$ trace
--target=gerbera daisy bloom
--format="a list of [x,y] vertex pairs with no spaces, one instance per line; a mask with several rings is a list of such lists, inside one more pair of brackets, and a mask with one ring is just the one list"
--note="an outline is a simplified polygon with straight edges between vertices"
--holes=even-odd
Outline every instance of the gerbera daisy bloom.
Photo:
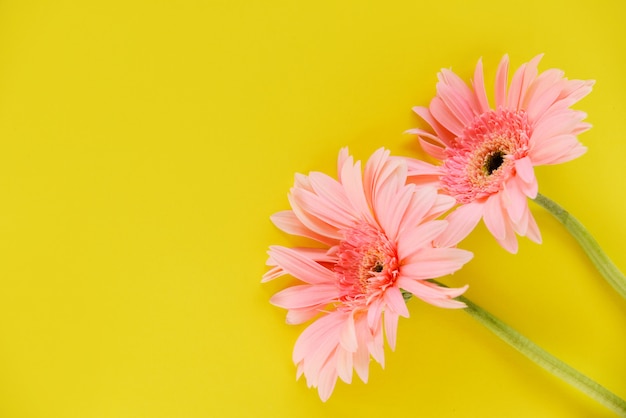
[[518,247],[515,232],[540,244],[542,236],[528,207],[527,197],[534,200],[539,190],[533,166],[562,163],[582,155],[587,149],[577,140],[577,135],[589,129],[590,125],[582,121],[587,114],[569,108],[589,93],[594,82],[564,78],[562,70],[551,69],[539,74],[537,67],[542,55],[537,56],[516,71],[507,90],[509,59],[505,54],[499,65],[495,80],[495,108],[490,106],[485,89],[482,62],[478,61],[471,86],[466,85],[453,71],[444,69],[438,75],[437,94],[428,107],[415,107],[414,111],[431,126],[433,132],[415,128],[407,132],[417,134],[425,152],[444,163],[438,167],[418,160],[409,160],[409,177],[416,182],[437,181],[444,192],[453,197],[460,206],[448,217],[450,228],[437,240],[438,245],[459,241],[469,233],[482,218],[488,229],[503,247],[514,254]]
[[309,387],[316,387],[323,402],[330,397],[338,377],[350,384],[354,369],[363,382],[367,381],[370,356],[384,366],[383,327],[389,347],[395,349],[398,318],[410,316],[402,292],[408,292],[433,305],[449,308],[463,308],[464,304],[452,299],[463,293],[467,288],[444,288],[427,280],[452,273],[472,258],[472,253],[457,248],[435,247],[432,241],[447,228],[447,221],[435,219],[455,205],[455,199],[437,192],[437,188],[407,184],[407,167],[405,158],[391,158],[388,151],[379,148],[368,161],[362,173],[360,160],[355,164],[344,147],[338,157],[338,181],[320,172],[313,172],[306,176],[298,174],[289,195],[292,210],[280,212],[272,216],[272,221],[285,232],[309,238],[317,242],[314,248],[270,247],[267,264],[272,267],[263,277],[264,282],[289,274],[304,283],[279,291],[271,299],[271,303],[288,310],[287,323],[298,324],[318,317],[298,338],[293,353],[298,378],[304,373]]

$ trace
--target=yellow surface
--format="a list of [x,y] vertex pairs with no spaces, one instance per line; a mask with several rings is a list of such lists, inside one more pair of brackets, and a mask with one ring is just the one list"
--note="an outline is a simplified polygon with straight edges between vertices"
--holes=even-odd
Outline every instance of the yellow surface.
[[[514,68],[542,51],[546,54],[539,68],[561,67],[570,78],[597,79],[594,92],[575,107],[587,111],[594,128],[580,137],[590,151],[575,162],[537,169],[541,191],[564,205],[588,227],[624,271],[625,201],[626,30],[623,1],[408,1],[396,2],[328,1],[0,1],[0,10],[0,418],[119,418],[427,416],[435,417],[610,417],[611,413],[518,354],[462,312],[437,309],[415,300],[410,302],[411,318],[400,320],[397,352],[388,351],[385,371],[372,362],[370,383],[339,384],[326,405],[296,377],[291,358],[292,345],[303,328],[285,325],[283,311],[268,304],[268,298],[288,281],[260,285],[268,245],[292,242],[269,223],[269,214],[287,208],[287,193],[296,171],[322,170],[333,173],[337,151],[345,144],[361,160],[383,144],[399,155],[414,152],[413,138],[401,133],[419,122],[409,108],[429,101],[434,92],[437,70],[448,66],[467,79],[481,55],[491,80],[500,57],[508,51]],[[575,367],[626,398],[626,303],[605,283],[559,224],[537,206],[532,206],[545,240],[541,246],[522,238],[519,255],[508,255],[481,227],[461,246],[475,252],[475,260],[445,282],[452,285],[471,284],[467,295]]]

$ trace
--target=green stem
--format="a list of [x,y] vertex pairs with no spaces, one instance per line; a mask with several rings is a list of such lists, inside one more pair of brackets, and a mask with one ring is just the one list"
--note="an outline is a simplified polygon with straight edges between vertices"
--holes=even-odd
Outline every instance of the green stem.
[[622,272],[616,267],[589,232],[581,223],[562,207],[545,196],[538,194],[534,201],[551,213],[556,219],[560,221],[581,246],[592,262],[605,279],[609,282],[622,297],[626,298],[626,278]]
[[[507,343],[537,364],[599,402],[619,415],[626,417],[626,401],[622,399],[607,389],[549,353],[508,325],[490,313],[463,296],[455,298],[468,306],[463,310]],[[430,280],[436,285],[446,286],[434,280]]]

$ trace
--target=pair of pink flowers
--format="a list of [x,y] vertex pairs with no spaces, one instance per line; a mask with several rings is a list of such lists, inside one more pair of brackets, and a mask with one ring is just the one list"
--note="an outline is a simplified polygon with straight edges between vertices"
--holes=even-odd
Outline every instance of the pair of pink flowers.
[[521,66],[514,74],[508,89],[508,59],[505,55],[498,68],[495,85],[495,109],[490,106],[484,86],[482,63],[478,62],[471,87],[448,69],[440,72],[437,94],[428,107],[414,108],[433,130],[414,129],[424,150],[443,163],[434,165],[419,160],[390,156],[388,151],[379,148],[362,168],[343,148],[339,154],[337,180],[318,172],[297,176],[288,198],[293,209],[272,215],[272,221],[286,233],[309,238],[319,244],[314,248],[270,247],[268,264],[272,268],[264,275],[263,282],[288,274],[304,282],[279,292],[271,298],[271,303],[288,310],[287,323],[298,324],[317,318],[299,337],[292,354],[298,376],[305,375],[309,387],[317,387],[322,401],[329,399],[338,378],[350,384],[354,370],[363,381],[367,382],[370,358],[384,365],[383,333],[390,347],[394,350],[399,317],[409,317],[403,294],[409,293],[433,305],[449,308],[464,308],[464,304],[454,299],[468,289],[442,287],[428,280],[454,273],[472,258],[472,253],[455,247],[482,219],[497,241],[508,251],[517,252],[516,234],[541,242],[539,230],[528,207],[527,198],[535,198],[538,188],[533,169],[534,165],[555,164],[570,160],[586,152],[576,136],[591,127],[582,121],[586,114],[570,109],[572,105],[591,91],[592,81],[566,80],[560,70],[549,70],[539,74],[537,68],[540,56]]

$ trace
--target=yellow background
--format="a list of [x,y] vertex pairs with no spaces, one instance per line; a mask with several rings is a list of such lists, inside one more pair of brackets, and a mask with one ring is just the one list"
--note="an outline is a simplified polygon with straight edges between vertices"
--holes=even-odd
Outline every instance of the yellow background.
[[[478,57],[483,57],[489,81],[502,54],[509,52],[513,68],[544,51],[540,69],[562,68],[569,78],[597,79],[593,93],[575,107],[586,111],[594,128],[580,138],[590,149],[584,157],[564,165],[537,168],[541,192],[563,204],[591,230],[620,268],[624,271],[626,148],[623,119],[626,112],[626,31],[623,1],[383,1],[56,1],[0,0],[0,418],[127,418],[387,416],[462,417],[610,417],[611,413],[518,354],[463,312],[438,309],[412,299],[409,319],[400,320],[397,352],[388,351],[385,371],[372,362],[370,383],[339,384],[326,405],[296,377],[290,351],[303,327],[284,324],[284,311],[270,305],[267,299],[290,281],[260,285],[268,245],[293,242],[269,223],[269,214],[287,208],[287,194],[295,172],[334,171],[337,151],[345,145],[361,160],[383,145],[397,154],[415,155],[415,139],[402,133],[419,122],[410,107],[427,104],[435,91],[436,71],[447,66],[469,80]],[[522,238],[518,256],[505,253],[481,226],[461,246],[475,252],[475,259],[445,282],[452,285],[470,284],[470,297],[579,370],[626,398],[626,303],[600,277],[564,229],[541,208],[532,206],[545,240],[541,246]]]

